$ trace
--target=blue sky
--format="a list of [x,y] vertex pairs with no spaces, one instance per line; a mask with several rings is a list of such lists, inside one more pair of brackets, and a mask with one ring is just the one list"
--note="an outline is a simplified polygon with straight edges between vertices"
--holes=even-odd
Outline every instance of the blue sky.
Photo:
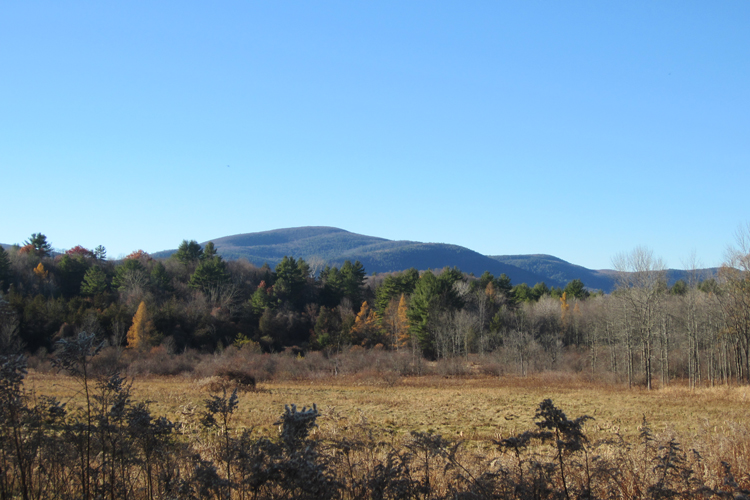
[[750,219],[750,2],[702,2],[441,2],[437,1],[319,2],[0,2],[0,180],[4,209],[0,219],[0,243],[16,243],[41,230],[56,248],[104,245],[112,258],[139,248],[150,252],[176,247],[182,239],[207,240],[227,235],[296,226],[323,225],[386,238],[458,244],[486,254],[547,253],[590,268],[609,268],[613,257],[642,244],[672,267],[681,267],[693,252],[704,266],[719,265],[736,229]]

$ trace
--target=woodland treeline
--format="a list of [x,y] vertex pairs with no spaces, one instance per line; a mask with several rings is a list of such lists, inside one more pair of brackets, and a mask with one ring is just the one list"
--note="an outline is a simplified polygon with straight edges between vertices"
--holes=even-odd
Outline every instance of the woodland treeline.
[[172,257],[160,261],[139,250],[118,261],[108,260],[103,246],[92,250],[79,246],[55,255],[44,234],[35,233],[23,245],[0,251],[0,300],[3,350],[16,343],[26,351],[43,355],[59,341],[82,332],[93,333],[113,346],[144,353],[157,347],[172,354],[192,350],[211,352],[231,346],[265,352],[292,351],[300,355],[316,349],[328,355],[346,350],[371,348],[410,353],[415,360],[492,357],[520,375],[543,370],[576,371],[651,388],[656,381],[663,387],[675,378],[687,379],[692,386],[750,382],[750,246],[741,234],[717,275],[702,277],[698,271],[668,287],[664,264],[647,249],[639,248],[617,257],[617,288],[612,294],[591,293],[580,280],[573,280],[562,289],[544,285],[513,284],[506,275],[469,276],[455,268],[420,272],[414,269],[368,277],[361,263],[347,261],[339,268],[286,256],[275,268],[254,265],[244,260],[223,260],[211,242],[202,247],[197,242],[184,240]]

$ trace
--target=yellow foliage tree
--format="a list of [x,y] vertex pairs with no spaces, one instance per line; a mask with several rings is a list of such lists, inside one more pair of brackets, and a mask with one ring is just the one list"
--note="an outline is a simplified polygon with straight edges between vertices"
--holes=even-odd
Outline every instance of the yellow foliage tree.
[[144,301],[141,301],[136,313],[133,318],[133,323],[127,333],[127,344],[128,348],[141,349],[148,347],[153,340],[155,329],[146,305]]
[[376,311],[371,309],[365,300],[362,305],[360,310],[355,319],[355,322],[351,330],[351,333],[354,340],[364,346],[372,346],[379,343],[380,331],[378,315]]
[[561,305],[561,318],[563,325],[567,321],[567,317],[570,306],[567,300],[566,292],[563,292],[563,293],[560,299]]
[[486,287],[485,290],[485,294],[487,298],[491,303],[495,303],[497,300],[497,293],[494,286],[492,282],[489,282]]
[[409,343],[411,338],[409,328],[409,323],[407,315],[408,305],[404,294],[401,294],[398,306],[397,315],[397,344],[398,348],[407,346]]
[[400,300],[391,299],[383,315],[382,322],[385,331],[387,346],[390,348],[399,348],[407,345],[409,341],[408,320],[406,315],[407,305],[404,294],[401,294]]
[[48,276],[49,272],[45,269],[42,263],[40,262],[37,267],[33,270],[36,276],[41,280],[45,280]]

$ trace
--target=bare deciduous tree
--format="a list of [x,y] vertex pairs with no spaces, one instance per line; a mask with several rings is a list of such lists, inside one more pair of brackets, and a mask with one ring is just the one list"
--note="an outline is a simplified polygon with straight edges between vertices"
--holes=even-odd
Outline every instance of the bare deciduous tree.
[[727,332],[736,343],[735,362],[738,380],[750,381],[750,222],[736,232],[736,244],[727,250],[725,261],[719,272],[721,287],[719,299],[726,325]]
[[655,258],[652,251],[644,247],[637,247],[628,254],[620,254],[612,261],[618,273],[616,280],[616,294],[623,302],[624,306],[632,321],[632,327],[641,345],[641,352],[646,385],[648,389],[652,389],[653,366],[652,368],[653,354],[654,334],[660,322],[660,309],[666,290],[666,273],[664,262],[659,258]]

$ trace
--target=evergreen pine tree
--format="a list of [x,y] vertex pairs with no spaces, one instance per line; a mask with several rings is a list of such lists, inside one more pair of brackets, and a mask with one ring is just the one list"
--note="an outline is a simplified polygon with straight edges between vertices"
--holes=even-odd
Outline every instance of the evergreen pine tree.
[[173,257],[182,263],[188,265],[201,259],[203,255],[203,250],[195,240],[188,241],[184,239],[173,256]]
[[52,250],[52,246],[48,243],[47,238],[44,234],[40,233],[33,233],[30,238],[30,239],[24,242],[24,245],[30,245],[33,249],[36,254],[40,257],[48,257]]
[[105,272],[98,266],[93,266],[87,270],[84,276],[83,282],[81,285],[81,293],[88,296],[93,296],[107,291],[107,278]]
[[224,284],[228,282],[230,278],[226,268],[226,264],[219,255],[211,257],[213,258],[202,260],[189,280],[189,286],[193,288],[204,290]]

